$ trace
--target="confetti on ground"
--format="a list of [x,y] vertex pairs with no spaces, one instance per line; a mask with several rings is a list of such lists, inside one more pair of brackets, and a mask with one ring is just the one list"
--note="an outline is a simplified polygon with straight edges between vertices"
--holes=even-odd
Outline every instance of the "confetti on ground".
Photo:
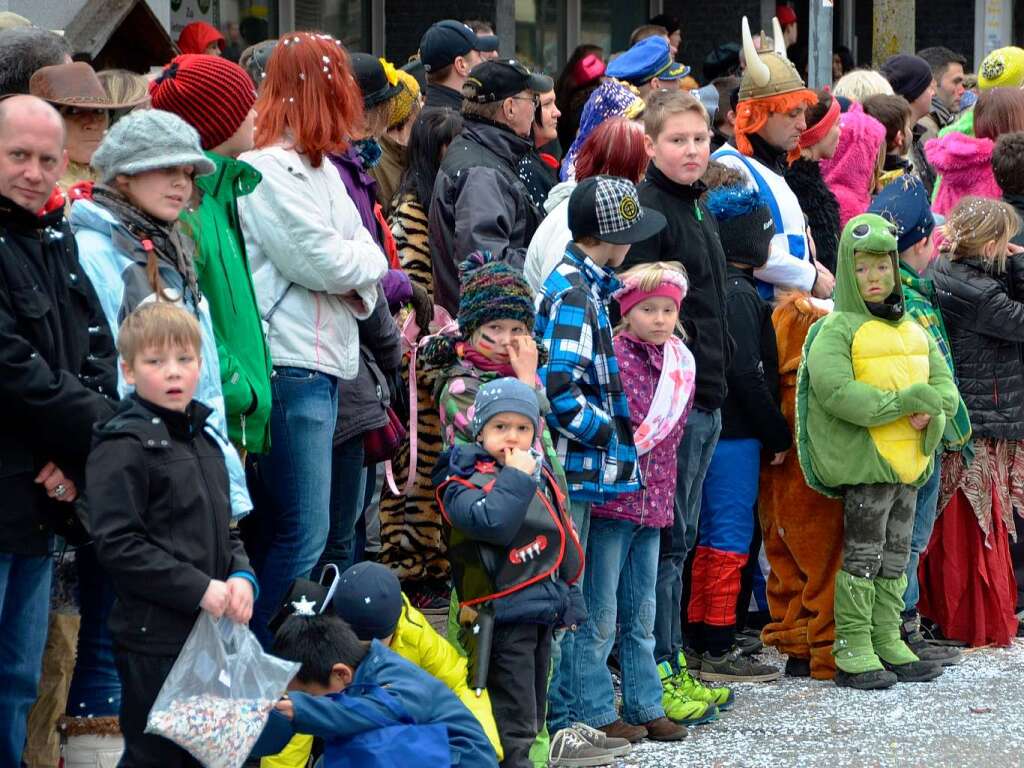
[[[1022,768],[1024,758],[1024,641],[1018,639],[1009,649],[985,648],[964,655],[962,663],[946,669],[942,677],[931,683],[898,685],[881,692],[862,692],[838,688],[833,683],[784,677],[776,683],[736,685],[736,706],[713,723],[691,729],[688,739],[673,744],[642,743],[618,763],[619,768],[673,768],[677,766],[701,766],[705,768],[956,768]],[[782,668],[786,659],[769,649],[760,658]]]

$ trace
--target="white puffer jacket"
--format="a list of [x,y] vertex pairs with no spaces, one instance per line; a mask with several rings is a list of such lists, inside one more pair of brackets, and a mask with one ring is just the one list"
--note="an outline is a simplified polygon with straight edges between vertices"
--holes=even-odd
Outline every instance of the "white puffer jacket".
[[365,228],[336,168],[326,157],[319,168],[312,167],[307,157],[287,148],[276,146],[246,152],[240,158],[261,172],[262,180],[253,193],[238,199],[240,221],[252,269],[260,312],[264,319],[273,365],[317,370],[344,379],[355,378],[358,368],[359,344],[357,320],[369,317],[377,297],[376,285],[388,269],[387,259]]
[[568,201],[577,184],[577,181],[566,181],[556,185],[551,189],[544,205],[546,216],[539,226],[528,247],[524,268],[524,275],[535,294],[539,294],[549,274],[557,267],[565,253],[567,244],[572,240],[572,234],[568,227]]

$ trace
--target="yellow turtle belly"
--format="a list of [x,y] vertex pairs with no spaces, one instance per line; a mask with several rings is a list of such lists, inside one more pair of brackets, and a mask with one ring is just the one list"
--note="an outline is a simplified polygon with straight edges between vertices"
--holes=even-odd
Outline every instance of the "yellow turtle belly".
[[[878,320],[868,320],[854,334],[851,353],[855,379],[883,390],[897,391],[916,383],[927,383],[929,379],[929,360],[928,339],[924,331],[915,322],[907,321],[894,326]],[[880,455],[887,461],[902,483],[913,484],[927,468],[930,458],[923,450],[923,433],[911,426],[907,415],[887,424],[869,428],[869,432]]]

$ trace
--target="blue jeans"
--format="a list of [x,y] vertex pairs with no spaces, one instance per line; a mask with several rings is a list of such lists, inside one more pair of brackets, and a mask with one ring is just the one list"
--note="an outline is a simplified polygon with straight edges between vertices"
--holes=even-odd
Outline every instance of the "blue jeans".
[[259,574],[260,593],[255,603],[251,627],[265,648],[269,648],[273,639],[267,627],[295,578],[308,578],[326,545],[330,516],[332,451],[338,404],[338,385],[335,377],[316,371],[299,368],[277,367],[272,374],[271,452],[259,458],[259,476],[266,492],[266,548]]
[[114,664],[113,641],[108,622],[115,596],[111,580],[99,563],[92,545],[77,550],[75,556],[79,582],[78,588],[81,619],[76,662],[68,698],[67,714],[76,717],[118,716],[121,699],[121,683]]
[[[575,642],[576,635],[584,631],[589,619],[574,632],[562,631],[553,639],[551,656],[552,676],[549,684],[547,720],[549,733],[553,735],[579,719],[579,715],[573,683]],[[570,513],[582,547],[586,552],[591,521],[590,514],[591,502],[570,502]]]
[[343,572],[356,562],[356,529],[365,507],[364,501],[367,472],[364,466],[363,434],[360,434],[334,447],[332,458],[330,516],[330,527],[325,548],[313,573],[315,579],[326,564],[333,563]]
[[940,486],[941,453],[937,453],[935,459],[935,468],[929,480],[918,489],[909,559],[907,569],[908,584],[903,597],[905,611],[916,610],[920,595],[920,587],[918,577],[918,567],[921,553],[925,550],[930,540],[937,516],[937,508]]
[[20,766],[25,743],[28,713],[36,698],[47,634],[53,561],[50,556],[24,556],[0,553],[0,724],[0,766]]
[[721,431],[721,410],[707,411],[693,408],[689,415],[682,440],[677,453],[677,482],[673,526],[662,530],[656,594],[655,657],[658,661],[668,660],[675,669],[679,652],[684,647],[681,618],[682,578],[687,557],[695,544],[704,480]]
[[593,727],[602,727],[618,720],[611,677],[607,662],[619,628],[619,662],[622,673],[623,717],[629,723],[642,724],[663,716],[662,687],[654,657],[655,588],[659,555],[660,530],[621,520],[594,518],[591,523],[583,588],[589,615],[588,620],[575,639],[575,674],[573,680],[581,721]]

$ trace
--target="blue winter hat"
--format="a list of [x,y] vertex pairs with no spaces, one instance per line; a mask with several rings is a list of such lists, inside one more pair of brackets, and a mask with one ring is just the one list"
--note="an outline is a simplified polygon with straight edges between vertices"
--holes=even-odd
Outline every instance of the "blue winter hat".
[[918,242],[930,236],[935,227],[945,222],[944,217],[933,213],[931,209],[928,195],[921,181],[916,177],[909,174],[904,174],[886,186],[871,203],[867,212],[877,214],[895,223],[898,233],[898,251],[902,253]]
[[655,78],[667,81],[680,79],[689,74],[690,68],[674,61],[669,44],[663,37],[653,36],[639,41],[609,64],[606,71],[607,76],[621,79],[636,85],[643,85]]
[[489,420],[501,413],[514,413],[522,415],[531,420],[534,426],[535,436],[539,430],[540,412],[536,393],[534,389],[515,378],[505,377],[488,382],[480,387],[475,398],[473,420],[471,425],[474,438],[478,437],[480,432]]
[[131,112],[113,125],[92,157],[91,164],[100,174],[102,183],[107,184],[119,175],[133,176],[147,171],[189,165],[193,166],[195,176],[211,175],[216,168],[203,152],[199,135],[195,129],[175,114],[157,109],[148,109]]

